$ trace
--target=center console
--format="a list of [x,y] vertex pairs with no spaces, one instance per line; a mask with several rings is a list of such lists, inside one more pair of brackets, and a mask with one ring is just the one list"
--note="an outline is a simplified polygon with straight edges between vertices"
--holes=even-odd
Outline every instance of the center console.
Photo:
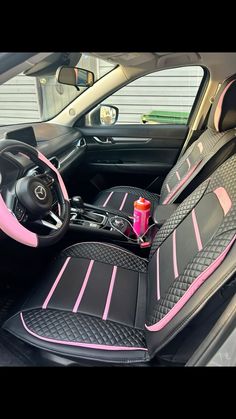
[[157,232],[165,222],[177,208],[178,204],[164,205],[157,205],[153,211],[153,215],[149,221],[149,226],[152,226],[145,236],[140,240],[138,241],[132,227],[132,217],[120,215],[119,211],[107,209],[102,207],[95,206],[90,204],[84,203],[81,197],[76,196],[70,199],[71,206],[70,231],[80,237],[81,240],[86,240],[112,242],[132,250],[145,257],[151,246],[153,239]]
[[[124,215],[121,216],[119,212],[114,210],[108,210],[102,207],[98,207],[90,204],[84,203],[81,197],[73,197],[71,200],[71,208],[70,231],[79,233],[81,238],[85,237],[86,240],[94,240],[99,241],[114,242],[128,248],[133,250],[143,248],[150,247],[152,240],[152,236],[154,236],[157,229],[155,228],[150,229],[150,233],[143,238],[143,242],[138,243],[137,238],[132,229],[132,218]],[[149,224],[153,224],[152,219]]]

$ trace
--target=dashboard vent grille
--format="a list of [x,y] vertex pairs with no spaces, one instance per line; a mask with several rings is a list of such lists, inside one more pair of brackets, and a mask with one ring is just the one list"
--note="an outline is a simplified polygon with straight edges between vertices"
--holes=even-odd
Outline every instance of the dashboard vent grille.
[[49,159],[55,168],[58,169],[60,168],[60,162],[57,157],[53,156],[53,157]]

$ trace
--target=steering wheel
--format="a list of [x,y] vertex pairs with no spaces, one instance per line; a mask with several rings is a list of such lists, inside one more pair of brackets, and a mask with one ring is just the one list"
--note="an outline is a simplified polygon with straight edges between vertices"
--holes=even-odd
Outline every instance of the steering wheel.
[[[47,246],[55,243],[60,240],[68,228],[70,217],[70,208],[68,194],[62,178],[59,172],[47,158],[40,152],[33,147],[19,141],[11,140],[0,140],[0,166],[1,170],[0,183],[0,229],[13,239],[25,245],[33,247]],[[22,163],[22,158],[29,159],[38,166],[41,174],[33,176],[24,176],[24,172],[25,168]],[[39,235],[31,231],[24,226],[29,223],[34,223],[45,226],[51,229],[48,235]]]

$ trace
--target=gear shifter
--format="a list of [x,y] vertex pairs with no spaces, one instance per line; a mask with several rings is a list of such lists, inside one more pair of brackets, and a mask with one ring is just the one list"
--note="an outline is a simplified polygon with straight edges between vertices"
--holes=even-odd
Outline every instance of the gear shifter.
[[81,196],[75,196],[71,198],[71,209],[73,213],[73,210],[83,218],[81,219],[86,219],[90,221],[93,221],[99,223],[103,220],[103,217],[101,215],[93,213],[90,209],[90,211],[86,209],[82,198]]
[[75,196],[71,198],[71,204],[73,208],[83,210],[80,212],[83,212],[84,208],[84,204],[83,200],[81,196]]

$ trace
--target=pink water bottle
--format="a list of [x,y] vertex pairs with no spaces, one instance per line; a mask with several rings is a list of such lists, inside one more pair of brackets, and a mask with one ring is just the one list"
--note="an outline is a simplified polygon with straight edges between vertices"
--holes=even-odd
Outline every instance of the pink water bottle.
[[148,227],[148,225],[150,214],[151,203],[147,200],[144,198],[140,197],[137,201],[134,202],[134,211],[133,215],[134,217],[133,225],[133,229],[137,236],[140,236],[144,234]]

